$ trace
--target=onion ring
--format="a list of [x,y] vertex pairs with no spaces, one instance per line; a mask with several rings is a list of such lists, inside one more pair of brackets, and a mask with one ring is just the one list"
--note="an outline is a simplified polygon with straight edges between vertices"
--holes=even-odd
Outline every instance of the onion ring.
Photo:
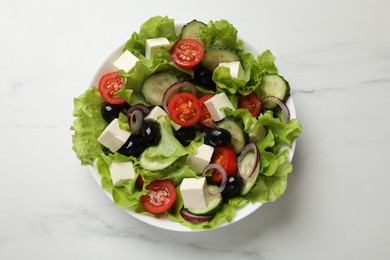
[[190,82],[184,81],[182,82],[177,82],[173,84],[164,92],[162,102],[163,109],[168,113],[168,103],[170,98],[175,94],[179,92],[181,88],[189,88],[189,92],[190,92],[195,95],[197,94],[196,88],[195,85]]
[[213,191],[212,192],[209,188],[208,191],[208,193],[212,195],[216,195],[221,193],[225,188],[227,183],[227,176],[226,172],[222,166],[219,164],[213,163],[208,165],[204,168],[202,175],[203,175],[204,177],[208,170],[212,169],[216,169],[217,170],[221,173],[222,179],[221,184],[217,190]]
[[269,101],[271,101],[277,104],[282,110],[283,115],[282,120],[283,123],[288,123],[288,122],[290,118],[290,112],[286,104],[282,100],[277,97],[273,96],[269,96],[264,98],[260,101],[263,103]]
[[134,110],[139,109],[143,112],[144,116],[146,116],[150,113],[150,109],[146,106],[143,104],[137,104],[133,106],[132,106],[128,109],[127,114],[128,115]]
[[185,209],[183,208],[181,211],[181,216],[186,220],[190,222],[202,222],[211,220],[214,216],[214,215],[199,216],[197,215],[192,214]]
[[[243,179],[249,179],[255,172],[258,166],[259,160],[260,158],[258,149],[255,143],[248,143],[244,148],[237,159],[238,163],[238,171],[240,175]],[[241,172],[241,164],[242,160],[248,152],[249,152],[252,151],[255,153],[255,163],[254,163],[249,175],[247,176]]]
[[142,125],[144,117],[143,111],[140,109],[135,109],[131,111],[128,114],[128,123],[133,133],[137,133],[140,129]]

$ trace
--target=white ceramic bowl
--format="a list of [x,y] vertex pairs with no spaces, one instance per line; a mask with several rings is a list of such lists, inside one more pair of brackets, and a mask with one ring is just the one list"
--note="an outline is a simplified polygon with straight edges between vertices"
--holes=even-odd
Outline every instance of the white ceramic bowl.
[[[148,224],[159,228],[174,231],[185,232],[208,231],[206,230],[193,230],[180,224],[176,222],[171,221],[164,217],[160,218],[156,218],[149,216],[140,214],[124,209],[130,215],[139,220]],[[117,70],[112,63],[122,54],[124,44],[122,44],[107,57],[101,65],[95,74],[91,82],[91,86],[97,86],[99,81],[100,77],[106,73]],[[226,223],[215,228],[214,229],[226,226],[234,223],[246,217],[261,207],[262,203],[256,203],[252,204],[250,203],[243,208],[236,210],[236,215],[232,222]],[[290,118],[296,118],[296,113],[295,108],[292,97],[290,97],[287,102],[290,112]],[[94,178],[101,188],[101,180],[96,168],[93,166],[88,166]],[[245,43],[244,46],[245,50],[251,53],[256,56],[261,53],[258,51],[249,44]],[[291,161],[293,157],[295,149],[296,142],[294,142],[290,150],[289,155],[289,160]],[[112,194],[102,189],[107,196],[113,201]],[[182,27],[179,25],[177,29],[179,30]]]

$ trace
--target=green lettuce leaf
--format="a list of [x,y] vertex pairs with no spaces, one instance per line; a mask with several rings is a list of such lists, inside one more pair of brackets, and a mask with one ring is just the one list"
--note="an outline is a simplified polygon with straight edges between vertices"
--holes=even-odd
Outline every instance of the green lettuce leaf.
[[141,55],[145,56],[146,39],[153,38],[165,37],[171,42],[176,42],[177,38],[174,22],[174,20],[167,17],[158,16],[154,16],[146,21],[141,25],[139,33],[134,32],[129,40],[125,44],[124,50],[128,50],[137,56]]
[[73,116],[76,117],[71,128],[74,132],[72,139],[73,144],[72,148],[80,160],[82,165],[92,164],[97,157],[102,153],[102,145],[96,140],[107,125],[101,114],[101,108],[105,101],[101,97],[96,87],[87,90],[77,98],[74,99],[74,107]]
[[277,152],[284,145],[285,145],[291,148],[293,142],[298,136],[298,134],[302,132],[302,127],[297,119],[290,119],[287,124],[282,123],[280,118],[274,118],[272,111],[268,111],[260,116],[259,115],[258,121],[264,126],[267,131],[272,131],[275,139],[275,146],[273,146],[273,152]]
[[237,91],[245,86],[247,82],[247,80],[243,79],[239,79],[231,77],[230,70],[226,67],[220,66],[222,67],[217,67],[214,71],[212,75],[213,80],[214,80],[219,88],[232,94],[236,93]]
[[275,64],[275,58],[273,54],[272,54],[270,50],[267,50],[260,54],[257,59],[259,66],[260,72],[264,74],[277,74],[278,72],[278,70]]
[[233,50],[238,52],[242,51],[243,47],[243,42],[237,38],[237,29],[231,24],[226,20],[221,20],[217,21],[210,21],[207,25],[207,27],[203,28],[200,32],[201,39],[205,46],[210,46],[214,45],[219,46],[224,46],[228,47]]
[[[122,155],[118,153],[107,155],[100,155],[97,159],[96,164],[97,170],[101,178],[101,182],[102,188],[106,190],[111,193],[115,204],[126,209],[134,211],[139,207],[139,200],[142,195],[146,194],[146,190],[141,189],[136,187],[136,181],[139,174],[139,164],[135,158]],[[126,162],[128,161],[133,162],[133,166],[136,173],[136,176],[123,185],[118,187],[113,185],[109,169],[110,165],[114,162]]]
[[201,140],[200,135],[186,147],[183,147],[180,142],[175,138],[172,126],[171,121],[168,116],[160,116],[157,120],[160,127],[161,136],[161,140],[159,144],[148,148],[141,154],[140,159],[141,166],[146,169],[151,169],[156,168],[156,165],[160,164],[162,168],[164,166],[164,168],[169,166],[174,163],[177,159],[190,153],[195,153],[196,147],[201,144]]

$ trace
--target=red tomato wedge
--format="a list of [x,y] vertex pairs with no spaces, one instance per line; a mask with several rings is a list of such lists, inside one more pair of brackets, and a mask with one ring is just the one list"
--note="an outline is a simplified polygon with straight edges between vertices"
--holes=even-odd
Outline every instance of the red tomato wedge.
[[[227,176],[235,174],[237,171],[237,160],[236,156],[234,152],[231,148],[224,146],[216,146],[214,150],[211,161],[211,163],[215,163],[219,164],[223,167],[226,172]],[[222,181],[222,177],[220,172],[215,170],[212,174],[211,179],[211,180],[216,182],[220,182]]]
[[185,92],[180,92],[171,97],[168,104],[168,113],[170,118],[176,123],[182,126],[191,126],[198,122],[200,115],[200,108],[199,101],[197,97],[191,93]]
[[198,123],[203,127],[209,128],[213,128],[215,127],[215,123],[211,116],[211,115],[204,103],[206,101],[215,95],[211,94],[206,94],[199,98],[200,110],[200,117]]
[[199,64],[202,59],[204,55],[204,49],[203,44],[198,41],[193,39],[187,38],[189,39],[183,39],[176,42],[171,49],[170,52],[172,59],[177,65],[183,68],[191,68]]
[[238,108],[241,108],[248,109],[250,113],[251,113],[253,117],[258,117],[260,113],[261,109],[261,102],[260,98],[255,92],[251,92],[251,93],[245,96],[239,93],[237,94],[238,98]]
[[149,185],[145,188],[151,192],[147,195],[141,196],[141,203],[145,210],[151,213],[162,213],[168,210],[174,203],[176,199],[176,189],[172,182],[168,180],[155,180],[149,184]]
[[120,75],[116,72],[111,72],[104,75],[100,78],[99,84],[98,86],[100,94],[104,100],[111,104],[121,104],[125,102],[125,100],[115,94],[117,92],[124,87],[124,81]]

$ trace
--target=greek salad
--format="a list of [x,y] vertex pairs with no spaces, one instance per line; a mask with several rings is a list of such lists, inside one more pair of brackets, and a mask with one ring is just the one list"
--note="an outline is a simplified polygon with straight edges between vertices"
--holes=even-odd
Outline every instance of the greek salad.
[[237,209],[244,207],[249,203],[274,201],[283,194],[287,186],[287,177],[292,171],[288,148],[292,146],[302,129],[298,120],[290,117],[287,101],[290,96],[290,86],[287,80],[279,74],[272,54],[268,49],[256,57],[244,49],[243,41],[238,38],[236,28],[226,20],[204,22],[196,20],[190,21],[178,30],[172,18],[160,16],[155,16],[143,23],[138,32],[134,32],[124,46],[122,52],[113,63],[115,69],[100,76],[99,82],[74,99],[73,148],[82,165],[94,165],[100,175],[102,187],[111,193],[116,205],[141,214],[146,214],[157,218],[164,217],[193,229],[211,229],[233,220]]

